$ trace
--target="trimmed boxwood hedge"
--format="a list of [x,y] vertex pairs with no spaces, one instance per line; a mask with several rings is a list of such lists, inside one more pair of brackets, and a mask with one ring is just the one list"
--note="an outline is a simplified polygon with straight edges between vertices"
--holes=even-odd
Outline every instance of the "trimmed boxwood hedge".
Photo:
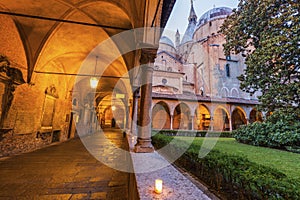
[[[198,158],[199,146],[192,144],[190,148],[175,162],[175,164],[185,168],[203,181],[215,190],[232,199],[300,199],[300,184],[299,180],[290,179],[284,174],[276,169],[264,166],[250,161],[246,158],[239,156],[229,154],[215,150],[210,151],[208,155],[203,158]],[[158,134],[153,137],[153,144],[158,149],[163,147],[169,143],[173,138],[164,135]],[[164,156],[168,157],[175,153],[174,152],[178,151],[181,145],[180,143],[171,146],[171,150]]]
[[226,131],[220,132],[204,131],[200,131],[182,130],[157,130],[153,129],[153,134],[151,135],[154,135],[158,133],[169,136],[184,136],[201,137],[205,137],[205,136],[209,137],[213,137],[217,136],[220,137],[233,138],[232,132]]

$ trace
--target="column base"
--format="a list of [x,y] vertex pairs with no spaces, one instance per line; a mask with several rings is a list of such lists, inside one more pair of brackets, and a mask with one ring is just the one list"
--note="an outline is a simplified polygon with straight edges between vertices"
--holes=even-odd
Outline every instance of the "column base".
[[150,153],[154,152],[154,148],[152,144],[151,143],[151,139],[145,139],[139,138],[138,137],[137,142],[134,148],[134,152],[137,153]]

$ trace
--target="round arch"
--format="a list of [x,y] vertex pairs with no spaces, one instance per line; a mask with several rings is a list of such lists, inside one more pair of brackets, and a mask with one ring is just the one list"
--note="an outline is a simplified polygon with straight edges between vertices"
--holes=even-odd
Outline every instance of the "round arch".
[[230,93],[228,89],[229,88],[223,87],[221,90],[221,96],[224,97],[228,97]]
[[231,97],[235,98],[239,98],[239,92],[237,88],[232,88],[231,91]]
[[203,104],[199,104],[196,110],[195,109],[194,122],[194,128],[197,130],[208,130],[210,126],[210,121],[211,117],[210,110]]
[[173,116],[173,129],[182,129],[187,130],[191,129],[192,125],[192,123],[190,121],[190,113],[191,113],[190,109],[188,105],[184,103],[179,103],[175,108]]
[[123,128],[125,127],[126,119],[126,111],[123,100],[113,98],[112,95],[107,95],[101,100],[97,106],[97,117],[100,122],[101,127],[104,128],[110,127],[111,128]]
[[251,110],[249,118],[249,122],[251,123],[258,122],[262,122],[263,120],[263,114],[261,112],[257,111],[257,108],[256,110],[255,108]]
[[165,129],[170,129],[171,127],[171,123],[170,110],[168,105],[164,101],[160,101],[153,106],[152,111],[152,128],[155,129],[160,129],[158,130]]
[[228,131],[230,130],[229,117],[228,113],[226,109],[220,106],[216,108],[214,112],[213,122],[212,129],[215,131]]
[[241,126],[247,124],[246,116],[245,115],[243,111],[239,108],[235,108],[232,113],[231,117],[232,125],[232,129],[235,130],[239,128]]

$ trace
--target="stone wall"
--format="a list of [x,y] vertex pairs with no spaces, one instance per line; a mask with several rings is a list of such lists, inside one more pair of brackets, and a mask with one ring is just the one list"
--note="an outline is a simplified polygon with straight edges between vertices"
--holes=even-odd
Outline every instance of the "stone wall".
[[4,134],[3,131],[0,136],[0,157],[3,157],[32,151],[38,149],[42,147],[50,144],[52,139],[51,134],[44,134],[43,137],[38,137],[37,139],[37,135],[36,133],[26,134],[14,134],[12,130]]

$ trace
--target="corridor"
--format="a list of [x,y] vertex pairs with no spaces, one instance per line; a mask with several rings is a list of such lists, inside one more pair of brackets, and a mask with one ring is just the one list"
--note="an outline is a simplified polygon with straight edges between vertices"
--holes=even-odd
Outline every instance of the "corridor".
[[[19,155],[13,157],[0,159],[0,199],[66,199],[70,200],[77,199],[117,199],[119,200],[128,199],[128,190],[129,174],[108,167],[94,158],[86,149],[79,138],[72,140],[32,152]],[[120,148],[126,148],[126,144],[121,132],[117,129],[104,132],[106,137],[115,145]],[[108,155],[118,162],[124,158],[114,155]],[[112,153],[109,151],[105,151],[101,153],[107,154]],[[109,144],[102,143],[100,145],[104,147]]]

